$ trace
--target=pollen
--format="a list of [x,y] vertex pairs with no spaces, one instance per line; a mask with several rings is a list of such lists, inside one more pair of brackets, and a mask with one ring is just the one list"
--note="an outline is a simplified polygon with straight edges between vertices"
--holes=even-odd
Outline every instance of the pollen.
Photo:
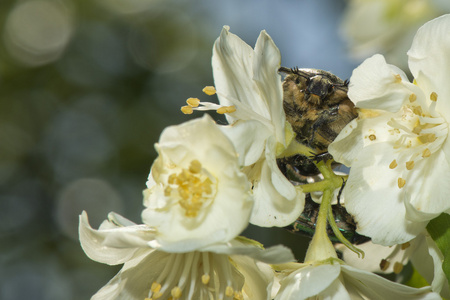
[[410,248],[410,242],[406,242],[406,243],[401,244],[401,250],[404,250],[408,248],[409,246]]
[[422,107],[420,106],[415,106],[413,109],[413,113],[419,116],[421,116],[423,113]]
[[194,98],[190,97],[192,98],[188,98],[186,101],[187,104],[191,107],[198,107],[200,103],[200,100],[198,98]]
[[231,286],[227,286],[225,290],[225,295],[228,297],[232,297],[234,295],[234,291],[232,287]]
[[161,288],[161,284],[157,282],[153,282],[151,286],[151,290],[153,293],[160,292]]
[[406,182],[406,180],[402,178],[398,178],[398,186],[399,188],[403,188],[405,186]]
[[397,75],[394,75],[395,81],[395,83],[400,83],[402,80],[401,76],[399,74],[395,74]]
[[164,188],[164,194],[167,196],[177,193],[179,198],[178,203],[185,211],[185,217],[195,218],[201,210],[211,198],[213,193],[213,183],[211,179],[204,174],[201,163],[197,160],[193,160],[187,169],[182,169],[178,174],[174,173],[170,174],[167,181],[168,185]]
[[180,298],[182,294],[182,289],[181,291],[180,287],[177,286],[175,287],[171,290],[171,294],[174,299],[178,299]]
[[417,97],[416,94],[412,93],[411,95],[410,93],[409,100],[412,104],[415,100],[416,102]]
[[382,259],[379,265],[381,270],[384,271],[385,271],[389,268],[390,262],[385,259]]
[[193,110],[191,106],[182,106],[181,109],[182,113],[185,114],[192,114],[193,112]]
[[408,170],[412,170],[414,166],[414,161],[412,160],[407,162],[406,163],[406,169]]
[[437,101],[437,97],[438,97],[437,93],[433,92],[430,94],[430,100],[433,101]]
[[395,274],[399,274],[403,269],[403,264],[399,262],[395,262],[393,269]]
[[397,163],[395,159],[390,163],[389,168],[392,169],[396,168],[398,164]]
[[234,294],[234,296],[233,300],[244,300],[244,298],[242,292],[238,291],[237,290]]
[[216,112],[219,114],[222,114],[231,113],[236,111],[236,107],[234,106],[224,106],[220,107]]
[[369,134],[369,139],[372,141],[376,140],[376,135],[372,134],[370,136]]
[[205,275],[202,275],[201,279],[203,284],[207,285],[208,284],[210,280],[210,276],[207,274],[203,274]]
[[216,94],[216,90],[214,86],[207,86],[202,90],[205,94],[209,95],[213,95]]
[[431,151],[427,148],[423,151],[422,156],[422,157],[426,158],[424,157],[429,157],[431,155]]
[[424,144],[429,143],[430,143],[434,142],[437,138],[435,134],[433,133],[425,133],[427,134],[423,134],[418,137],[419,141]]

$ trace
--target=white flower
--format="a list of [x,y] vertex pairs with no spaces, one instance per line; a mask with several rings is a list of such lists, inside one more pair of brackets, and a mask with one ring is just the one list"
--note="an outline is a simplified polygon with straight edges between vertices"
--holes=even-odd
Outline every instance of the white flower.
[[410,70],[415,78],[412,84],[400,69],[386,63],[382,55],[376,55],[368,59],[354,71],[350,81],[349,97],[359,109],[359,117],[348,124],[329,147],[329,151],[337,161],[351,167],[349,178],[343,192],[347,211],[353,215],[358,225],[357,231],[361,234],[371,237],[374,243],[384,245],[402,244],[412,239],[424,230],[429,221],[444,212],[450,212],[450,202],[447,197],[450,192],[450,144],[448,124],[450,120],[450,87],[448,83],[450,76],[450,15],[446,15],[427,23],[417,32],[411,48],[408,53]]
[[157,228],[155,243],[159,244],[167,250],[184,252],[195,250],[199,247],[218,242],[226,242],[238,235],[247,227],[253,203],[248,179],[240,170],[237,155],[232,144],[209,116],[205,114],[203,118],[190,121],[177,126],[171,126],[164,130],[156,147],[159,154],[152,167],[147,184],[148,189],[144,193],[144,204],[147,208],[142,213],[143,220],[147,225]]
[[348,4],[342,20],[341,30],[343,38],[347,40],[350,51],[353,56],[358,59],[362,59],[374,54],[379,53],[386,55],[387,60],[403,68],[407,66],[404,54],[410,45],[411,40],[417,30],[423,23],[444,13],[450,12],[450,8],[449,1],[445,0],[351,0]]
[[280,65],[281,57],[278,49],[268,34],[262,31],[253,49],[238,37],[230,32],[226,25],[214,45],[212,63],[215,85],[220,105],[205,102],[195,103],[193,109],[200,110],[217,109],[219,113],[225,113],[230,126],[222,126],[224,133],[228,135],[236,147],[240,162],[253,185],[253,191],[255,202],[250,222],[259,226],[285,226],[293,222],[300,214],[304,206],[304,194],[298,191],[285,177],[278,168],[276,161],[277,156],[287,147],[293,136],[290,126],[286,127],[285,114],[283,108],[283,96],[281,78],[278,72]]
[[360,270],[356,268],[343,264],[336,260],[330,260],[318,263],[304,264],[295,263],[286,264],[283,271],[278,275],[282,278],[280,282],[281,286],[275,300],[327,299],[334,299],[338,300],[349,299],[381,299],[385,300],[410,299],[441,299],[439,295],[431,292],[430,286],[418,289],[406,286],[393,282],[369,272]]
[[237,238],[227,243],[219,243],[191,251],[173,253],[150,247],[156,237],[156,231],[147,225],[138,225],[112,212],[97,230],[92,229],[88,222],[87,215],[84,211],[80,217],[79,231],[81,244],[86,254],[93,260],[111,265],[124,264],[118,274],[92,297],[93,300],[103,299],[107,300],[116,299],[125,300],[168,299],[171,295],[172,299],[195,300],[226,299],[270,299],[273,277],[273,272],[269,265],[261,262],[274,263],[293,261],[292,253],[286,248],[278,246],[263,250],[252,242],[243,238]]
[[341,244],[336,245],[336,249],[342,253],[343,260],[349,265],[366,271],[387,274],[393,272],[397,274],[403,270],[403,266],[411,261],[414,267],[431,285],[433,291],[442,295],[445,299],[450,297],[449,287],[448,282],[442,268],[442,263],[444,256],[430,236],[425,231],[409,242],[399,245],[389,247],[378,245],[368,242],[357,246],[366,253],[364,260],[357,258],[348,248]]

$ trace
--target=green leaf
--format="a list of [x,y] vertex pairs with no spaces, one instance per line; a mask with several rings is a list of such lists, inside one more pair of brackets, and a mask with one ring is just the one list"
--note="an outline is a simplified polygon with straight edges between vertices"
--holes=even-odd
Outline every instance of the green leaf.
[[425,287],[430,285],[422,275],[414,268],[413,267],[413,272],[410,279],[405,283],[406,285],[417,288]]
[[433,240],[434,240],[444,256],[443,265],[442,263],[442,268],[450,285],[450,215],[443,212],[440,216],[430,221],[427,226],[427,230]]

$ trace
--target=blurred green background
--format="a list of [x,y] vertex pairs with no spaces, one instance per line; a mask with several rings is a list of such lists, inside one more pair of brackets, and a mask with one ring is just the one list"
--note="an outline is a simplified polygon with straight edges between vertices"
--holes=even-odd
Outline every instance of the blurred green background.
[[[17,1],[1,0],[0,6],[0,300],[30,299],[88,299],[112,277],[121,267],[110,267],[89,260],[79,246],[77,230],[79,213],[86,209],[92,226],[96,228],[111,210],[139,223],[142,206],[142,191],[156,153],[153,146],[164,128],[202,115],[185,116],[179,110],[189,96],[211,101],[200,90],[206,85],[214,85],[210,63],[212,46],[223,25],[230,25],[231,31],[253,46],[261,30],[266,29],[280,49],[284,66],[312,67],[328,70],[345,79],[349,78],[356,63],[349,60],[337,30],[345,2],[333,0],[227,0],[39,0]],[[308,241],[277,228],[259,230],[252,227],[243,234],[257,239],[267,245],[282,243],[291,246],[301,260]]]

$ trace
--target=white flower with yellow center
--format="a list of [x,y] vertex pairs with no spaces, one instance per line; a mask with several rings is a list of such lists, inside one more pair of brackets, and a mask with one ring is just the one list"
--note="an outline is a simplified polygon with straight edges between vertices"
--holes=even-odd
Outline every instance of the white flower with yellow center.
[[410,45],[410,42],[418,28],[424,23],[442,14],[450,12],[450,3],[446,0],[350,0],[348,4],[342,20],[341,30],[343,38],[347,40],[350,49],[350,53],[357,59],[363,59],[376,53],[380,53],[385,55],[387,60],[403,68],[407,66],[404,54]]
[[98,230],[92,229],[88,222],[87,215],[84,211],[80,217],[79,233],[81,245],[86,254],[93,260],[111,265],[124,264],[122,268],[116,276],[93,296],[91,300],[111,300],[115,299],[142,300],[170,299],[191,300],[208,300],[213,299],[236,300],[271,299],[271,291],[274,274],[272,268],[265,263],[280,263],[292,261],[294,258],[290,250],[282,246],[277,246],[263,250],[256,242],[239,237],[230,241],[199,248],[195,251],[189,251],[167,252],[162,249],[154,249],[148,246],[154,244],[157,233],[155,229],[147,225],[138,225],[114,213],[110,213],[107,220],[103,222]]
[[442,268],[443,255],[434,241],[425,231],[409,242],[399,245],[388,247],[375,244],[368,242],[357,246],[365,252],[365,258],[361,260],[345,246],[341,244],[335,245],[336,249],[342,253],[342,258],[346,264],[359,269],[371,272],[386,274],[392,273],[399,274],[410,260],[412,265],[427,282],[431,283],[431,287],[434,292],[440,293],[443,298],[448,299],[450,295],[449,287],[447,279]]
[[304,194],[294,188],[277,167],[276,159],[286,148],[293,138],[291,126],[286,126],[285,115],[283,108],[282,82],[278,70],[280,66],[281,57],[278,49],[268,34],[262,31],[253,49],[238,37],[230,32],[226,25],[215,43],[213,50],[212,64],[215,84],[215,88],[209,87],[204,90],[207,94],[217,94],[220,105],[207,102],[201,102],[194,97],[187,100],[188,105],[182,108],[183,113],[190,113],[194,110],[215,110],[219,113],[226,115],[227,120],[230,125],[221,127],[223,131],[232,141],[239,154],[239,161],[252,184],[255,202],[250,222],[256,225],[265,227],[276,226],[285,226],[293,222],[300,214],[304,206]]
[[450,213],[450,202],[448,198],[450,191],[450,144],[448,123],[450,119],[450,87],[448,83],[450,76],[450,15],[446,15],[427,23],[417,32],[411,48],[408,53],[410,69],[414,77],[414,83],[410,83],[404,73],[399,69],[386,63],[382,55],[376,55],[368,59],[354,71],[350,81],[349,97],[359,109],[359,117],[348,124],[330,146],[329,151],[337,161],[351,167],[349,178],[344,190],[346,209],[356,218],[358,233],[371,237],[374,243],[385,245],[403,244],[421,233],[429,221],[444,212]]
[[144,191],[144,204],[147,208],[142,213],[143,222],[158,229],[154,247],[162,247],[166,250],[185,252],[195,250],[199,247],[218,242],[227,242],[239,234],[247,227],[253,203],[248,179],[240,170],[238,158],[233,145],[209,116],[205,114],[203,118],[190,121],[177,126],[171,126],[164,130],[156,147],[159,154],[152,167],[147,184],[148,189]]

